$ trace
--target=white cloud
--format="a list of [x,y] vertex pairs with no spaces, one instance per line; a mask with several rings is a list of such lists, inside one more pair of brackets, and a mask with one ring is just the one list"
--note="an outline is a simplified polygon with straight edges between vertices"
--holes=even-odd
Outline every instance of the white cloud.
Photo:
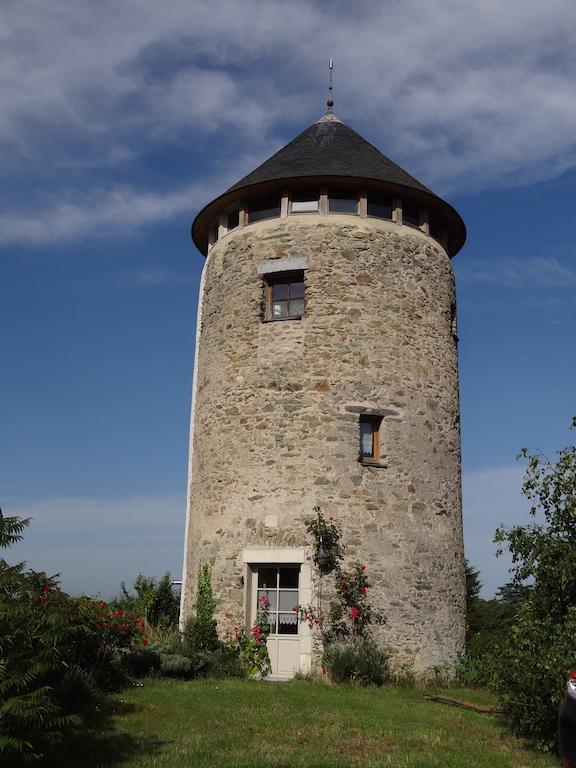
[[258,145],[286,123],[306,122],[322,110],[328,56],[336,55],[336,111],[412,171],[441,190],[523,182],[553,177],[576,164],[576,102],[573,97],[576,57],[571,35],[576,21],[576,5],[570,0],[511,0],[505,4],[498,0],[427,0],[323,4],[307,0],[244,0],[241,13],[233,0],[213,0],[210,4],[178,0],[161,4],[148,0],[119,2],[79,0],[72,6],[63,0],[40,5],[32,0],[11,0],[0,11],[0,88],[3,94],[0,137],[11,156],[39,163],[61,162],[63,153],[87,157],[112,145],[144,146],[180,137],[187,140],[223,128]]
[[491,597],[499,587],[512,579],[509,570],[512,564],[510,557],[507,553],[496,559],[496,545],[493,541],[496,529],[502,524],[506,526],[528,523],[532,520],[529,515],[529,504],[520,491],[525,469],[520,465],[464,472],[463,477],[463,506],[465,549],[466,557],[472,565],[480,570],[480,577],[483,584],[482,596]]
[[456,267],[458,278],[465,282],[474,283],[492,283],[512,287],[527,286],[534,285],[539,291],[543,288],[567,288],[572,290],[576,284],[576,268],[571,264],[562,262],[554,257],[506,257],[490,263],[488,267],[467,262],[459,263]]
[[130,585],[139,572],[149,576],[160,576],[167,570],[177,579],[181,578],[185,512],[185,498],[175,495],[153,498],[135,498],[102,500],[82,498],[59,498],[35,501],[6,507],[5,514],[34,518],[25,532],[23,540],[9,550],[7,558],[11,563],[26,559],[30,568],[45,571],[49,574],[60,573],[63,589],[72,593],[100,593],[107,597],[118,592],[122,581]]
[[190,213],[210,196],[208,185],[197,183],[164,193],[124,186],[92,189],[81,193],[67,190],[57,202],[51,201],[44,206],[38,206],[25,210],[13,210],[0,215],[0,244],[44,244],[68,242],[89,235],[97,237],[107,237],[112,233],[129,232],[141,226],[163,222],[181,213]]

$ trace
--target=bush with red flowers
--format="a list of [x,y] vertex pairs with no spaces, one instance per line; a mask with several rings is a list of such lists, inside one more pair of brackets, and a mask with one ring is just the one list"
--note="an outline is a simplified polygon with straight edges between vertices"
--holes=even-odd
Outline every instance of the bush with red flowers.
[[259,600],[257,613],[254,625],[248,634],[243,628],[235,627],[234,636],[230,643],[230,647],[234,650],[246,672],[251,677],[261,678],[267,676],[272,671],[266,642],[271,628],[268,622],[268,597],[264,594]]
[[319,627],[322,633],[325,644],[339,640],[367,636],[370,624],[382,624],[386,622],[383,614],[373,611],[368,598],[369,583],[365,564],[356,562],[349,565],[346,570],[340,568],[335,572],[334,587],[335,597],[330,603],[326,620],[322,615],[319,609],[315,609],[310,606],[297,606],[294,610],[298,612],[301,621],[305,621],[312,627]]

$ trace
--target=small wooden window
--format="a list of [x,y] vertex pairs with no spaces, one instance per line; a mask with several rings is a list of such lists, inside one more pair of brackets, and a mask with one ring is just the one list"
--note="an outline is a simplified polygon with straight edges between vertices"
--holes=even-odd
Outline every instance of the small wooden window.
[[360,460],[367,463],[380,461],[380,447],[379,432],[382,419],[380,417],[369,415],[361,415],[359,424],[360,428]]
[[273,320],[298,319],[304,315],[304,271],[293,272],[280,273],[266,276],[265,291],[265,320]]

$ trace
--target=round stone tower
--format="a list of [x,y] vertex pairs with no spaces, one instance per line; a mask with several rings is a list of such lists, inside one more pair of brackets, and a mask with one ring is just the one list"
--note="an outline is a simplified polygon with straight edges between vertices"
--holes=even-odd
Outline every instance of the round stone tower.
[[192,613],[198,569],[205,562],[211,564],[220,628],[224,632],[241,623],[251,627],[259,594],[269,594],[273,630],[268,643],[274,674],[285,676],[314,666],[316,639],[306,624],[298,624],[293,606],[318,602],[321,583],[304,523],[317,507],[341,526],[347,559],[366,563],[372,607],[383,611],[388,621],[376,631],[397,664],[412,663],[418,672],[440,662],[452,662],[463,648],[465,609],[455,288],[450,259],[465,243],[465,226],[456,211],[330,113],[203,209],[192,226],[193,241],[207,258],[200,291],[191,424],[188,499],[182,597],[182,620]]

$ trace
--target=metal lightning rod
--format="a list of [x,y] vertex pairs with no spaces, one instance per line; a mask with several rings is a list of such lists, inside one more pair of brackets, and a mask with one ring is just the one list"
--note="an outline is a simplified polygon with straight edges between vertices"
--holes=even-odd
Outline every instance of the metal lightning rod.
[[328,92],[327,109],[327,113],[332,113],[332,110],[334,103],[332,96],[333,96],[333,79],[332,75],[334,66],[333,58],[329,58],[329,83]]

